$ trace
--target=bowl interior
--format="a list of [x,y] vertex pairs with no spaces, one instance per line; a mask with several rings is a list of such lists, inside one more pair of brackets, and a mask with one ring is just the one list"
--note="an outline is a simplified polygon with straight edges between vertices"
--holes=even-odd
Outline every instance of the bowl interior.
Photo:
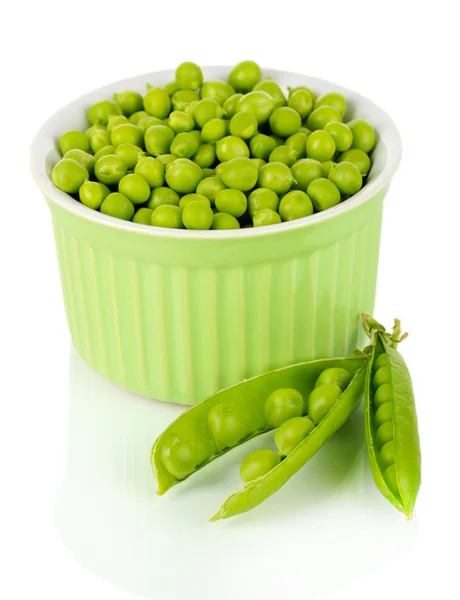
[[[376,129],[377,137],[376,145],[372,153],[372,167],[365,186],[351,198],[333,208],[302,219],[273,226],[240,230],[206,231],[171,230],[154,228],[113,218],[87,208],[54,186],[51,181],[51,170],[60,157],[58,146],[59,137],[65,132],[72,129],[85,130],[88,126],[86,115],[88,108],[95,102],[112,97],[113,93],[129,89],[145,94],[147,82],[155,86],[163,86],[174,78],[174,69],[158,72],[148,73],[112,83],[85,94],[56,112],[41,128],[34,139],[31,150],[31,170],[37,184],[48,199],[87,219],[102,221],[108,225],[122,229],[134,229],[149,235],[158,235],[170,237],[184,236],[199,237],[226,237],[268,235],[286,229],[309,226],[321,220],[331,218],[364,202],[389,182],[400,161],[401,151],[400,136],[393,122],[384,111],[370,100],[353,91],[328,81],[299,74],[271,69],[263,69],[263,77],[272,77],[287,93],[287,86],[294,87],[304,85],[319,94],[334,90],[343,93],[347,99],[348,105],[345,122],[357,117],[368,120]],[[225,66],[203,67],[204,80],[221,79],[226,80],[231,67]]]

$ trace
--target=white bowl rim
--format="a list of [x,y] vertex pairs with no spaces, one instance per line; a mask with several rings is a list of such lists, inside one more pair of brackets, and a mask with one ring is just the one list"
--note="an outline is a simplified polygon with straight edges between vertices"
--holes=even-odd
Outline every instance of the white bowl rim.
[[[352,97],[363,103],[379,117],[380,123],[377,133],[387,147],[386,161],[382,170],[375,179],[366,185],[348,200],[334,207],[307,217],[274,225],[262,227],[226,230],[212,230],[200,231],[154,227],[114,218],[84,206],[69,195],[55,187],[46,171],[46,156],[55,145],[54,130],[55,121],[69,111],[84,103],[87,98],[96,94],[102,99],[112,95],[114,90],[131,89],[138,87],[140,81],[146,82],[156,77],[174,79],[175,68],[143,74],[117,81],[93,90],[77,98],[60,109],[45,122],[34,137],[30,151],[30,168],[35,182],[47,198],[60,207],[86,220],[98,223],[116,229],[156,237],[190,239],[238,239],[269,236],[288,231],[310,227],[338,216],[365,203],[389,183],[399,165],[402,151],[400,134],[391,118],[377,105],[367,98],[349,89],[330,81],[301,74],[277,69],[262,68],[264,76],[302,78],[312,87],[328,88],[342,93],[348,98]],[[229,71],[232,67],[223,65],[203,66],[203,71]]]

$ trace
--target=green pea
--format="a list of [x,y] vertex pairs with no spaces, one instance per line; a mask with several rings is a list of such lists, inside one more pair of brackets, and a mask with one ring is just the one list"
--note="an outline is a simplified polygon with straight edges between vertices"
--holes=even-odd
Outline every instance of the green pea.
[[337,111],[343,119],[347,108],[347,103],[345,97],[341,93],[337,92],[329,92],[322,95],[316,99],[315,104],[315,109],[319,107],[325,106],[332,107],[337,110]]
[[302,89],[297,89],[289,96],[288,107],[292,108],[300,115],[301,119],[305,119],[312,112],[314,103],[313,98],[311,94],[308,90]]
[[111,130],[110,140],[113,145],[117,146],[124,143],[130,143],[134,145],[139,147],[143,147],[144,143],[144,133],[141,127],[138,126],[131,123],[125,123],[118,125]]
[[395,462],[395,449],[394,442],[393,440],[386,443],[382,448],[379,453],[379,461],[383,470]]
[[234,115],[230,121],[229,130],[231,135],[239,137],[246,140],[254,136],[257,132],[258,126],[258,122],[256,116],[251,113],[247,113],[241,112]]
[[165,179],[165,167],[159,160],[152,157],[141,157],[134,168],[134,173],[142,177],[148,184],[150,188],[154,188],[163,186]]
[[143,100],[142,96],[137,92],[128,90],[120,93],[115,93],[113,97],[120,107],[124,115],[129,117],[132,114],[143,109]]
[[221,175],[222,180],[227,187],[243,191],[247,191],[252,189],[256,185],[258,177],[258,168],[253,164],[249,158],[240,156],[228,160],[222,168]]
[[100,212],[119,219],[130,221],[134,214],[135,210],[132,203],[124,194],[117,192],[113,193],[110,193],[103,201],[100,208]]
[[174,111],[169,114],[168,120],[168,126],[176,133],[188,132],[193,130],[195,125],[193,117],[185,111]]
[[227,129],[225,121],[219,118],[212,118],[203,126],[202,131],[202,140],[205,142],[215,142],[221,139],[226,135]]
[[81,186],[79,190],[79,198],[82,204],[94,210],[99,210],[100,207],[105,198],[110,194],[109,188],[102,183],[90,181],[85,181]]
[[382,367],[388,366],[388,360],[387,356],[385,352],[382,352],[377,358],[374,363],[374,370],[376,371]]
[[276,141],[271,137],[267,135],[263,134],[256,134],[250,141],[250,152],[253,157],[262,159],[268,161],[269,157],[271,153],[277,146]]
[[240,225],[239,221],[231,215],[226,213],[218,212],[214,214],[213,221],[211,228],[213,230],[218,230],[239,229]]
[[383,404],[376,410],[374,422],[377,430],[383,423],[388,422],[393,420],[393,407],[391,401]]
[[345,161],[354,164],[358,169],[363,177],[367,175],[370,171],[371,163],[370,159],[366,153],[361,150],[352,148],[348,150],[343,153],[338,157],[337,162],[340,163]]
[[108,117],[111,115],[120,115],[122,114],[120,106],[116,103],[108,100],[104,100],[94,104],[89,108],[88,113],[88,119],[92,125],[98,124],[107,125],[108,123]]
[[329,174],[331,170],[332,169],[337,166],[337,163],[336,163],[331,160],[327,160],[327,161],[320,162],[323,167],[325,174],[325,175],[328,179]]
[[325,384],[334,384],[338,386],[343,390],[347,388],[350,383],[352,379],[352,373],[346,369],[342,368],[330,368],[323,371],[319,376],[315,384],[315,388]]
[[175,137],[174,131],[167,126],[163,125],[154,125],[145,132],[145,146],[150,155],[157,157],[161,155],[169,153],[171,145]]
[[129,123],[129,122],[126,116],[122,115],[110,115],[108,119],[108,121],[107,130],[110,134],[114,128],[119,125]]
[[396,468],[395,464],[391,464],[391,465],[387,467],[383,474],[383,477],[388,487],[393,494],[397,496],[399,495],[399,489],[396,472]]
[[143,207],[137,210],[132,219],[132,222],[139,223],[137,224],[151,225],[151,219],[153,212],[153,210],[149,208]]
[[301,159],[306,157],[306,142],[308,137],[306,133],[301,132],[297,132],[287,138],[285,142],[285,145],[296,153],[296,160]]
[[[192,201],[187,204],[183,210],[182,215],[182,219],[185,227],[190,230],[206,230],[210,229],[213,221],[213,212],[211,208],[203,203],[202,202]],[[210,202],[206,199],[208,203]]]
[[192,114],[197,126],[201,129],[211,120],[216,118],[220,118],[224,115],[224,111],[220,105],[217,101],[211,98],[206,98],[199,101],[193,109]]
[[249,158],[250,153],[247,145],[244,140],[235,136],[227,136],[216,142],[216,151],[217,157],[220,162],[224,162],[237,157],[245,157]]
[[195,153],[198,149],[199,143],[195,136],[190,132],[178,133],[171,144],[170,149],[171,153],[180,158],[191,158]]
[[274,428],[278,427],[291,418],[302,416],[303,410],[303,400],[302,396],[297,390],[290,388],[281,388],[272,392],[268,397],[264,406],[264,413],[269,426]]
[[92,153],[96,153],[103,148],[110,144],[110,133],[106,130],[95,130],[90,136],[90,145]]
[[71,158],[62,158],[54,167],[52,173],[52,181],[55,186],[67,193],[74,194],[78,192],[85,180],[89,178],[88,172],[82,164]]
[[127,167],[124,161],[118,155],[105,155],[95,162],[95,176],[100,182],[106,185],[113,185],[118,184],[121,179],[126,175]]
[[286,98],[279,85],[268,77],[261,81],[256,85],[254,86],[253,91],[262,91],[266,93],[273,98],[276,102],[276,106],[280,107],[286,105]]
[[200,194],[196,193],[185,194],[180,200],[179,205],[180,209],[184,209],[189,203],[194,201],[199,202],[209,207],[211,206],[211,204],[208,198]]
[[88,172],[90,177],[94,174],[95,157],[87,152],[76,148],[69,150],[65,153],[63,158],[67,158],[75,160],[84,166]]
[[197,457],[196,452],[192,444],[186,440],[175,436],[165,441],[161,449],[161,462],[168,472],[178,479],[183,479],[195,469],[197,462]]
[[316,425],[322,421],[334,406],[342,393],[342,389],[336,384],[324,384],[312,390],[307,402],[307,411],[308,415]]
[[327,124],[333,121],[342,121],[342,116],[333,106],[324,105],[314,109],[310,114],[307,119],[307,127],[313,131],[325,129],[324,128]]
[[280,463],[280,457],[273,450],[267,449],[260,449],[253,452],[246,457],[242,463],[240,469],[240,475],[243,482],[248,483],[265,475]]
[[289,107],[284,107],[276,108],[271,115],[269,121],[272,132],[276,135],[283,137],[287,137],[297,132],[301,126],[301,117],[296,111]]
[[288,86],[287,90],[288,88],[289,97],[294,93],[299,90],[304,90],[309,92],[312,97],[314,103],[316,100],[317,96],[318,95],[309,88],[305,86],[298,86],[293,88]]
[[252,91],[240,98],[236,106],[236,113],[240,112],[251,113],[255,115],[259,124],[259,125],[269,120],[270,116],[275,109],[277,105],[276,101],[267,93],[263,91]]
[[69,150],[73,149],[77,149],[81,150],[85,152],[89,152],[90,148],[90,142],[89,138],[85,133],[78,131],[69,131],[61,136],[59,142],[60,148],[62,155],[66,154]]
[[224,166],[227,161],[225,161],[218,164],[215,169],[215,175],[219,177],[221,177],[222,170]]
[[179,193],[186,194],[196,191],[197,186],[203,177],[201,168],[197,164],[186,158],[180,158],[167,165],[165,179],[169,187]]
[[185,90],[196,90],[203,84],[203,76],[201,68],[196,63],[190,62],[183,62],[176,68],[175,75],[175,82],[180,89]]
[[115,146],[111,145],[107,145],[102,148],[94,154],[94,161],[97,162],[97,160],[103,156],[105,156],[109,154],[114,154],[115,150]]
[[322,211],[337,205],[340,203],[341,199],[339,190],[331,181],[325,178],[319,178],[310,183],[307,189],[307,193],[311,200],[316,211]]
[[390,402],[392,399],[392,388],[389,383],[385,383],[379,387],[376,391],[374,395],[374,404],[377,408],[386,402]]
[[195,153],[192,157],[193,162],[199,165],[202,169],[211,167],[216,161],[216,149],[214,144],[202,144]]
[[270,189],[279,195],[285,194],[290,188],[293,182],[292,174],[290,168],[285,164],[277,162],[272,162],[262,166],[258,172],[258,186]]
[[357,167],[351,162],[344,161],[335,165],[330,170],[328,177],[337,187],[342,195],[346,195],[350,196],[358,192],[362,186],[362,176]]
[[305,192],[298,190],[293,190],[284,195],[279,204],[279,211],[282,221],[289,221],[309,216],[313,214],[313,206],[311,200]]
[[156,158],[165,168],[171,163],[178,159],[177,158],[177,157],[172,154],[168,153],[169,154],[162,154],[156,157]]
[[258,170],[265,164],[266,164],[266,161],[262,159],[258,158],[250,158],[251,162],[255,165]]
[[244,95],[240,93],[236,93],[231,96],[224,102],[223,107],[227,119],[231,119],[236,113],[236,107],[238,102]]
[[286,164],[289,168],[296,162],[297,156],[297,152],[286,145],[280,145],[275,148],[271,153],[269,157],[269,162],[280,162]]
[[199,96],[197,92],[192,90],[184,90],[186,89],[175,92],[171,100],[174,111],[184,111],[194,102],[199,101]]
[[390,420],[385,422],[379,426],[376,432],[376,443],[378,448],[382,448],[385,444],[394,439],[394,427],[393,422],[394,421]]
[[311,182],[317,179],[326,177],[324,168],[320,162],[310,158],[298,160],[291,168],[292,177],[294,178],[293,189],[299,189],[303,191],[306,191]]
[[253,61],[249,60],[245,60],[234,66],[231,71],[228,78],[228,82],[236,91],[245,93],[250,92],[261,79],[262,75],[259,65]]
[[216,101],[220,106],[230,97],[235,93],[235,89],[230,85],[227,82],[216,80],[204,82],[200,89],[200,97],[203,99],[211,99]]
[[368,153],[374,148],[376,139],[374,128],[366,121],[362,119],[354,119],[347,124],[352,133],[353,137],[351,148],[360,150],[366,153]]
[[141,110],[136,112],[129,116],[128,121],[130,123],[137,125],[143,119],[150,116],[149,113],[144,110]]
[[163,89],[170,97],[171,98],[175,93],[181,89],[179,85],[174,81],[171,81],[166,84]]
[[124,176],[120,181],[118,187],[118,191],[123,194],[134,204],[141,204],[147,201],[150,196],[150,189],[149,185],[145,179],[139,175],[132,173]]
[[276,145],[276,147],[278,147],[284,144],[284,140],[282,137],[275,135],[271,135],[270,137],[275,141]]
[[142,149],[130,143],[124,143],[116,147],[114,152],[116,156],[120,157],[123,161],[128,169],[134,169],[137,163],[145,154]]
[[154,87],[149,89],[144,97],[143,102],[145,111],[152,116],[162,119],[167,118],[171,110],[171,100],[168,94],[163,89]]
[[344,152],[350,148],[353,140],[353,135],[349,127],[345,124],[341,122],[335,122],[333,121],[326,124],[324,130],[328,132],[333,138],[338,152]]
[[253,213],[253,226],[256,227],[272,225],[281,223],[281,218],[279,214],[273,210],[268,208],[264,208],[259,210],[258,210]]
[[253,217],[256,212],[265,209],[269,209],[276,212],[278,211],[279,199],[277,195],[273,190],[266,188],[257,188],[250,193],[248,199],[248,211],[250,216]]
[[182,210],[178,206],[171,204],[162,204],[154,209],[152,214],[151,221],[152,226],[167,228],[179,229],[183,227],[182,214]]
[[216,194],[215,201],[215,205],[218,211],[227,213],[237,218],[241,217],[245,212],[247,208],[247,199],[245,194],[241,191],[237,189],[223,189]]
[[314,423],[309,418],[301,417],[294,417],[284,422],[277,430],[274,436],[274,440],[279,452],[279,456],[287,456],[292,453],[301,442],[312,432],[315,427]]
[[389,367],[382,367],[376,371],[374,375],[372,385],[374,390],[385,384],[391,383],[391,376]]
[[211,168],[205,168],[207,167],[203,168],[202,167],[203,177],[204,178],[214,177],[215,175],[215,169]]
[[238,409],[224,404],[217,404],[209,412],[207,418],[207,428],[210,436],[217,445],[219,449],[235,446],[246,434],[244,416],[240,413]]
[[318,130],[313,132],[307,139],[306,146],[306,152],[308,157],[319,161],[320,162],[331,159],[334,155],[336,150],[334,139],[328,132],[322,130]]
[[159,187],[152,190],[150,197],[147,203],[147,207],[154,210],[159,206],[167,204],[179,206],[180,198],[178,193],[168,187]]
[[216,176],[211,176],[213,177],[204,178],[198,185],[196,189],[197,194],[203,195],[210,201],[211,205],[215,203],[215,198],[218,192],[226,188],[226,186],[220,177]]

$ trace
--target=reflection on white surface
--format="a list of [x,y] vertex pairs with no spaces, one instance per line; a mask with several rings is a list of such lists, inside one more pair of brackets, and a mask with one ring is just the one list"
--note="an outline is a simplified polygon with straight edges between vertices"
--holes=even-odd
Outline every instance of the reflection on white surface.
[[57,525],[63,540],[80,564],[121,588],[144,597],[177,600],[183,597],[204,600],[224,600],[231,598],[290,598],[290,594],[308,593],[310,599],[326,595],[355,579],[376,569],[388,570],[392,561],[402,560],[417,540],[417,521],[409,523],[376,492],[368,469],[363,434],[362,414],[359,410],[310,462],[276,494],[259,507],[239,517],[211,524],[207,521],[228,494],[239,485],[238,469],[242,459],[251,450],[273,444],[269,435],[253,440],[227,454],[160,498],[155,495],[156,484],[149,463],[151,446],[156,437],[184,408],[143,398],[116,388],[91,371],[72,348],[70,366],[70,405],[66,472],[58,495],[56,511]]

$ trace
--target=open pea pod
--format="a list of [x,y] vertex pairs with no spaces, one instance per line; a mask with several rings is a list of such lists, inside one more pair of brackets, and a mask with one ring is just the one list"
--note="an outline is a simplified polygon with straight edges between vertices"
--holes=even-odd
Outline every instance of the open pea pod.
[[[350,383],[336,401],[332,408],[305,439],[281,462],[265,475],[246,484],[244,488],[229,496],[211,519],[211,521],[232,517],[250,510],[258,505],[277,491],[303,466],[318,452],[328,439],[342,427],[359,405],[361,401],[365,372],[365,359],[361,358],[359,366],[353,370],[353,377]],[[342,368],[350,369],[349,362],[342,361],[336,365]],[[329,368],[325,364],[322,368]]]
[[[303,415],[307,408],[306,401],[313,389],[318,378],[325,369],[339,368],[348,370],[352,376],[351,382],[337,400],[330,411],[304,442],[268,474],[252,482],[241,492],[229,498],[214,519],[223,518],[249,510],[278,490],[346,421],[355,408],[359,405],[364,378],[364,368],[367,358],[363,355],[343,358],[315,360],[277,369],[245,381],[217,393],[182,413],[155,441],[151,456],[152,467],[158,482],[157,494],[162,494],[232,448],[274,428],[268,423],[264,409],[267,398],[273,391],[282,388],[292,388],[301,394],[304,404]],[[232,419],[227,419],[224,429],[210,431],[210,420],[216,408],[228,406]]]
[[372,353],[366,371],[364,398],[365,429],[369,460],[374,480],[381,493],[400,511],[410,519],[413,511],[421,480],[421,456],[415,402],[410,375],[406,363],[396,347],[407,335],[400,337],[400,322],[396,320],[392,334],[387,333],[383,326],[367,315],[363,315],[363,324],[371,340]]

